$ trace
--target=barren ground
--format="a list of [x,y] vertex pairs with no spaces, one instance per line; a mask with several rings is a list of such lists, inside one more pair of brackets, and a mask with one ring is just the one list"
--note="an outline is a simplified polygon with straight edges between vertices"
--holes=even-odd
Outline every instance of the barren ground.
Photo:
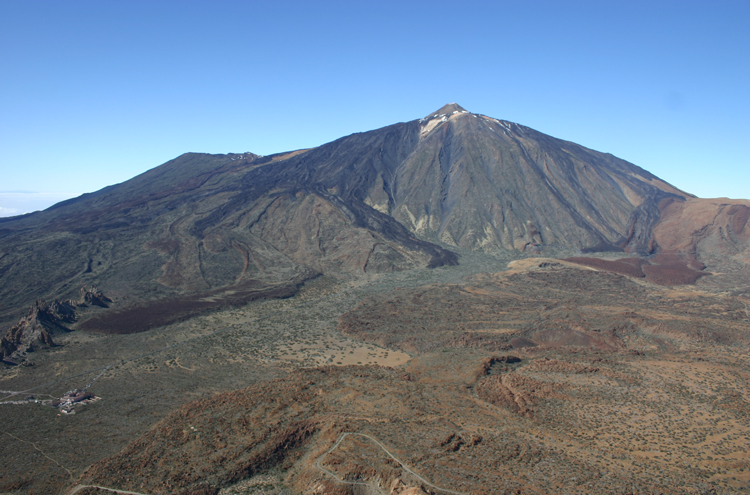
[[[442,493],[410,475],[406,467],[434,486],[465,493],[750,493],[750,373],[748,296],[740,289],[729,290],[717,283],[675,289],[551,260],[521,260],[504,274],[505,260],[467,253],[461,266],[396,273],[354,283],[321,278],[308,283],[296,297],[227,309],[148,332],[110,336],[74,331],[56,348],[34,354],[35,367],[4,368],[0,375],[4,401],[52,397],[87,384],[106,366],[110,366],[88,389],[102,399],[67,416],[40,404],[0,404],[3,416],[0,458],[15,460],[0,468],[0,491],[7,493],[59,493],[81,482],[143,493],[319,493],[394,493],[421,485],[426,492]],[[371,440],[349,436],[330,451],[346,432],[367,434],[385,446],[403,465],[392,460]],[[342,480],[366,484],[341,483],[315,465],[320,464]]]

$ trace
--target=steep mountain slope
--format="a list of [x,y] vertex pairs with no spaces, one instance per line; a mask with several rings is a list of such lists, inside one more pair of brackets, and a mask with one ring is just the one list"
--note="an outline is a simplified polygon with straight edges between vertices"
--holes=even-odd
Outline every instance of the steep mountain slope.
[[457,263],[457,256],[443,246],[485,250],[539,251],[549,246],[578,249],[625,248],[643,253],[653,249],[652,230],[660,215],[659,202],[670,199],[682,201],[689,196],[628,162],[541,134],[524,126],[471,113],[452,103],[422,119],[351,135],[313,149],[262,157],[250,153],[222,155],[186,154],[129,181],[58,204],[46,211],[0,221],[0,321],[15,319],[19,310],[38,298],[65,298],[84,284],[99,286],[123,307],[166,298],[173,301],[191,295],[189,305],[199,301],[262,296],[265,291],[288,295],[301,282],[320,273],[347,278],[414,267]]
[[550,246],[573,248],[603,248],[620,245],[647,252],[651,229],[659,217],[658,202],[666,198],[684,199],[691,197],[636,166],[607,154],[596,152],[572,143],[556,139],[520,125],[470,113],[452,103],[423,119],[346,137],[289,159],[280,167],[255,169],[249,176],[248,187],[268,188],[273,184],[312,184],[348,201],[361,202],[391,216],[423,238],[465,248],[493,250],[500,248],[521,250]]
[[420,121],[420,144],[402,169],[400,175],[404,186],[397,192],[392,210],[396,218],[416,231],[428,233],[447,243],[472,248],[504,248],[521,250],[540,245],[585,248],[628,245],[636,250],[647,251],[648,231],[658,216],[656,205],[661,198],[687,196],[645,171],[623,160],[545,135],[521,125],[469,113],[455,105],[450,105]]
[[[273,168],[296,152],[277,156],[187,154],[124,183],[59,204],[43,212],[3,220],[0,225],[0,298],[3,302],[1,318],[10,322],[28,302],[40,298],[68,298],[83,284],[101,286],[122,307],[169,299],[173,308],[193,305],[205,299],[235,303],[255,297],[289,295],[298,284],[321,273],[346,277],[418,266],[433,266],[457,262],[454,253],[418,239],[395,220],[363,204],[343,200],[322,190],[298,184],[268,184],[263,190],[253,186],[252,172],[256,168]],[[179,301],[190,295],[203,297],[191,297],[183,304]]]
[[665,201],[660,205],[661,211],[660,220],[654,229],[653,238],[655,243],[663,253],[687,253],[698,256],[707,261],[713,258],[732,258],[741,264],[750,265],[750,200],[733,200],[725,198],[711,199],[694,199],[686,201]]

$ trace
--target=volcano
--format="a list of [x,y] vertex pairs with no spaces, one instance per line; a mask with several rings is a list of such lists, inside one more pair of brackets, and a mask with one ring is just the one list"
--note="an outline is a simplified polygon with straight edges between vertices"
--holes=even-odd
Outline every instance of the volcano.
[[130,180],[28,215],[0,220],[0,323],[10,330],[0,337],[3,425],[0,458],[9,459],[0,470],[0,493],[88,493],[100,490],[161,494],[284,493],[389,494],[464,493],[736,493],[750,490],[746,469],[749,401],[747,350],[750,343],[750,200],[697,199],[625,160],[450,104],[419,119],[345,137],[318,147],[269,155],[187,153]]
[[[135,178],[25,216],[0,219],[0,298],[4,302],[0,319],[11,321],[33,300],[70,297],[84,285],[95,285],[127,306],[168,299],[174,308],[221,300],[231,303],[254,297],[289,295],[304,281],[321,274],[347,278],[414,268],[458,264],[461,250],[544,253],[557,249],[586,251],[622,250],[649,255],[659,249],[653,233],[664,209],[677,212],[694,197],[625,160],[549,136],[519,124],[469,112],[453,102],[420,119],[347,136],[315,148],[262,156],[250,153],[215,155],[188,152]],[[726,219],[737,230],[748,207],[744,203],[732,206],[739,220]]]

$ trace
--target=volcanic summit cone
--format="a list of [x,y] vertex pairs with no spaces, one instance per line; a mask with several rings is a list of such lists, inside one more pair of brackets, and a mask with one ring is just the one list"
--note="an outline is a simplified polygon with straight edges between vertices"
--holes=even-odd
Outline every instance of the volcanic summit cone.
[[222,299],[230,291],[237,300],[270,292],[283,296],[303,281],[320,273],[341,277],[458,263],[458,257],[451,249],[541,251],[551,247],[585,250],[620,249],[646,253],[654,251],[653,232],[665,200],[681,202],[692,197],[627,161],[546,135],[519,124],[471,113],[453,102],[421,119],[350,135],[316,148],[262,157],[251,153],[219,155],[188,153],[125,182],[56,205],[42,212],[0,220],[0,296],[4,303],[0,319],[10,319],[32,300],[64,297],[84,284],[97,286],[127,305],[163,298],[179,299],[194,294],[192,302]]

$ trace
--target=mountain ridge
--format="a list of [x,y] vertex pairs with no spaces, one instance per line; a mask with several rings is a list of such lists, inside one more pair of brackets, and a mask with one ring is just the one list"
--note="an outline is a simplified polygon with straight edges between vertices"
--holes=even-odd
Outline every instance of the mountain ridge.
[[5,303],[0,321],[36,299],[65,298],[81,284],[95,285],[128,304],[226,290],[249,283],[255,293],[259,286],[297,285],[318,274],[349,278],[417,267],[434,267],[458,262],[457,250],[534,254],[551,250],[590,251],[613,250],[649,255],[659,250],[653,231],[662,217],[664,201],[683,202],[694,198],[634,164],[534,130],[522,125],[469,112],[454,102],[423,118],[349,135],[314,148],[262,156],[251,153],[215,155],[187,153],[127,181],[58,204],[42,212],[0,220],[0,295]]

